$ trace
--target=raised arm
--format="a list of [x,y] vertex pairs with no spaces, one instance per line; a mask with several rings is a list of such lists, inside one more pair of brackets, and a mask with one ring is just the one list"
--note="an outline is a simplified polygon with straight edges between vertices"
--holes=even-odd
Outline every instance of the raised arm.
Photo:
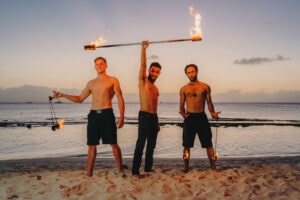
[[122,93],[122,92],[118,79],[115,79],[114,82],[114,91],[116,95],[117,98],[119,111],[120,115],[117,122],[117,127],[119,128],[123,127],[124,123],[124,118],[125,106],[124,99]]
[[146,78],[147,74],[146,76],[146,65],[147,67],[146,59],[147,61],[146,54],[146,50],[149,45],[149,41],[143,41],[141,45],[141,64],[139,74],[139,82],[144,82]]
[[53,98],[58,98],[62,97],[67,99],[73,102],[77,103],[81,103],[89,96],[91,92],[88,86],[88,83],[87,85],[83,90],[81,94],[79,96],[75,95],[71,95],[56,91],[53,91]]

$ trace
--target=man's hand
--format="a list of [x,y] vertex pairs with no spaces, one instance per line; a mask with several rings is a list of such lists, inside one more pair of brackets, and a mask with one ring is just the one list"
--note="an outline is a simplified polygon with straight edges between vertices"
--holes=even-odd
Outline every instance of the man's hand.
[[180,112],[178,113],[184,118],[188,118],[189,117],[189,113],[187,112],[188,113]]
[[62,93],[57,91],[53,91],[53,98],[58,98],[62,97]]
[[117,124],[117,128],[122,128],[124,125],[124,115],[123,117],[121,116],[120,116],[117,121],[116,124]]
[[142,41],[142,48],[146,49],[148,47],[150,43],[147,39],[146,41]]
[[220,111],[216,112],[211,112],[211,114],[212,118],[217,119],[220,117],[218,115],[222,112]]

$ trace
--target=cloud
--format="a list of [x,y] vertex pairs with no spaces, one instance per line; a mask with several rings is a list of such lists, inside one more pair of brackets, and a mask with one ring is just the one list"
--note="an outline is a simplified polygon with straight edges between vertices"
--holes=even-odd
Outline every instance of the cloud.
[[285,58],[284,56],[280,55],[277,56],[273,58],[264,57],[260,57],[244,58],[243,58],[235,60],[233,63],[235,64],[246,65],[256,65],[264,63],[280,61],[288,60],[291,58]]

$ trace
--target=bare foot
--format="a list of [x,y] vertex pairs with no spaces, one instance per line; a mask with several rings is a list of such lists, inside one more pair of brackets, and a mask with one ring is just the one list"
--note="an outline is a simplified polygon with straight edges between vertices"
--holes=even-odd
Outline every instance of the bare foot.
[[217,171],[216,164],[215,166],[215,161],[212,161],[211,165],[211,169],[215,171]]
[[136,174],[131,177],[135,180],[137,180],[147,177],[143,174]]
[[149,177],[154,173],[148,172],[146,172],[142,175],[145,177]]
[[185,167],[182,171],[185,173],[188,173],[189,171],[189,167]]
[[84,173],[83,171],[83,175],[86,177],[92,177],[93,173],[92,171],[85,171]]
[[147,177],[151,176],[154,172],[153,168],[151,171],[145,171],[143,175],[146,177]]
[[126,165],[122,165],[122,168],[120,169],[119,170],[120,173],[125,173],[125,170],[128,170],[128,166]]
[[216,172],[220,172],[222,170],[219,170],[215,167],[210,169]]
[[127,165],[123,164],[122,166],[122,170],[128,170],[129,169]]

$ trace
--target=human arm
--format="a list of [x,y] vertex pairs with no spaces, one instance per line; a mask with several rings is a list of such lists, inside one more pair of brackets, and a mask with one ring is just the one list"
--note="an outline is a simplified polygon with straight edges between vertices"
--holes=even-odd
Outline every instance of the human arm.
[[182,87],[180,90],[180,102],[179,109],[179,113],[183,118],[187,118],[188,117],[188,113],[186,113],[185,106],[184,107],[185,103],[185,97],[184,90]]
[[53,98],[60,98],[62,97],[67,99],[75,103],[82,103],[90,94],[91,93],[89,88],[88,85],[87,85],[83,90],[81,94],[79,95],[71,95],[67,94],[57,91],[53,91]]
[[124,118],[125,106],[124,99],[122,95],[122,91],[118,80],[116,79],[115,78],[114,87],[114,91],[116,95],[117,98],[119,111],[120,115],[117,121],[117,127],[119,128],[123,127],[124,123]]
[[144,82],[146,79],[146,64],[147,66],[146,59],[147,61],[146,56],[146,50],[149,45],[149,41],[143,41],[141,45],[141,64],[139,74],[139,82]]
[[217,119],[220,117],[218,116],[221,112],[222,111],[215,112],[214,107],[212,100],[211,94],[211,90],[209,86],[207,86],[207,92],[206,97],[208,108],[209,111],[212,117],[212,118]]

